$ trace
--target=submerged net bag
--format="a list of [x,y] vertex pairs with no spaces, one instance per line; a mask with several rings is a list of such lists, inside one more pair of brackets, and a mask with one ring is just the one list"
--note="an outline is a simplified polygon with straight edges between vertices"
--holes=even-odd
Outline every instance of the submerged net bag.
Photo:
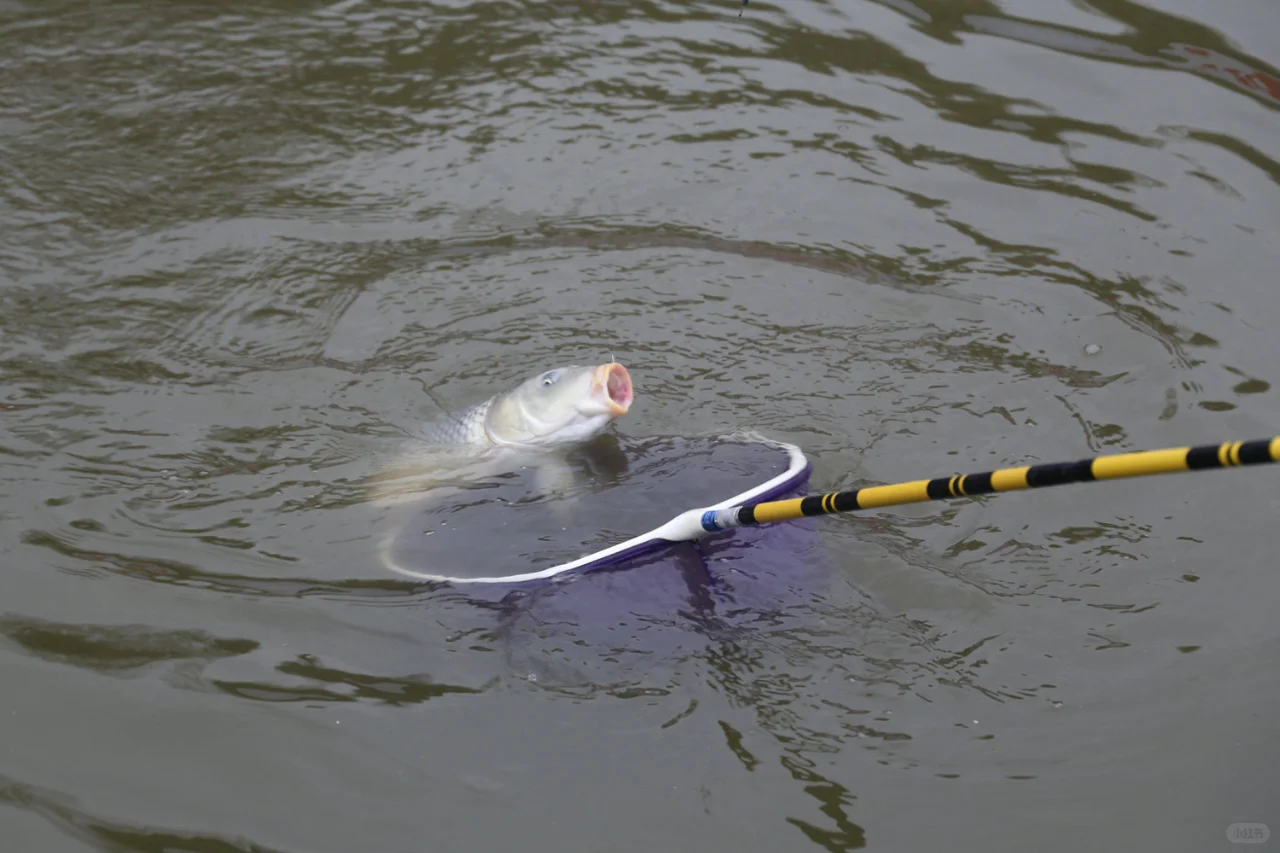
[[[574,572],[624,567],[669,555],[678,560],[710,559],[718,549],[734,548],[733,534],[711,536],[699,542],[672,543],[662,538],[660,528],[682,511],[695,508],[719,508],[797,496],[807,487],[810,466],[799,447],[744,434],[721,437],[600,438],[544,466],[513,467],[472,482],[441,481],[399,509],[399,516],[381,547],[383,563],[398,573],[420,579],[465,584],[516,584]],[[752,543],[769,534],[754,530],[746,539]]]

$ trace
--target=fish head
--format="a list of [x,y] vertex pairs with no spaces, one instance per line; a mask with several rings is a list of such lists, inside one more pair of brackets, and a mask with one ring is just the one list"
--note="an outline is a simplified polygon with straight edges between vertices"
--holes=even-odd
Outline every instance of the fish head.
[[528,379],[515,388],[495,398],[487,414],[486,429],[491,440],[498,444],[540,447],[559,446],[587,441],[603,432],[613,421],[627,413],[634,399],[634,391],[630,375],[623,365],[613,361],[595,366],[566,366],[550,369]]

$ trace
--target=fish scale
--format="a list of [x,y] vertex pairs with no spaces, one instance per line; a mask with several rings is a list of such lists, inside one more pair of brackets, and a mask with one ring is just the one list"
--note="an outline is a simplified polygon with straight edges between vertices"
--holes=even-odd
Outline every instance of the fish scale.
[[491,443],[485,428],[485,420],[495,399],[491,399],[466,410],[455,417],[425,425],[420,432],[420,437],[429,443],[444,445],[486,445]]

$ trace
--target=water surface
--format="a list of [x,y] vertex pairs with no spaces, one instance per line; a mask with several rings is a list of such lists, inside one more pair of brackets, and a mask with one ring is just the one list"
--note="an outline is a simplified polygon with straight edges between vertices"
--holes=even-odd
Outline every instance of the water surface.
[[719,3],[9,2],[0,7],[0,520],[6,557],[0,579],[1,836],[12,851],[925,850],[1227,849],[1231,823],[1279,824],[1275,704],[1280,698],[1275,471],[1245,470],[1086,486],[822,519],[817,550],[798,549],[729,597],[658,605],[625,572],[537,599],[517,617],[466,590],[412,582],[386,571],[374,549],[378,513],[359,483],[406,428],[481,399],[551,364],[619,358],[634,374],[639,401],[617,430],[633,440],[754,429],[805,448],[815,492],[1143,448],[1276,435],[1276,222],[1280,220],[1280,14],[1270,0],[867,2]]

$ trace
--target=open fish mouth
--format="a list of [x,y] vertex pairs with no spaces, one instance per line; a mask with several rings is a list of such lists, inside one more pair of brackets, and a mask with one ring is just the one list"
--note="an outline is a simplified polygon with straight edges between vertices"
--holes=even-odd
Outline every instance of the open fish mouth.
[[634,399],[634,390],[629,373],[623,365],[614,362],[597,366],[593,382],[593,390],[604,399],[612,415],[619,416],[627,412]]

